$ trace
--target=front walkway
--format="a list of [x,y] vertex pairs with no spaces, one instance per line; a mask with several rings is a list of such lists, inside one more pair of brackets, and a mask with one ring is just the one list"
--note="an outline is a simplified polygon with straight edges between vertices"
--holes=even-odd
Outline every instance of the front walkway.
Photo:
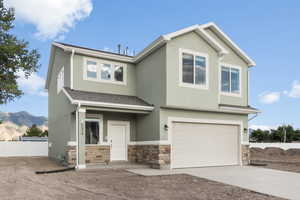
[[128,170],[131,172],[142,175],[149,176],[158,175],[181,174],[187,174],[198,177],[213,180],[219,182],[236,186],[254,191],[271,195],[288,199],[293,199],[295,200],[300,198],[300,173],[295,173],[275,170],[255,167],[246,166],[242,167],[238,166],[230,166],[226,167],[218,167],[196,168],[165,170],[146,169],[142,169]]

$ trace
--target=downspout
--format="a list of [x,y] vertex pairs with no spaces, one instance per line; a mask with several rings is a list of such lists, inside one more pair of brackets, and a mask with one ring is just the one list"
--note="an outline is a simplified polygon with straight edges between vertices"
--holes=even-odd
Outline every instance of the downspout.
[[73,48],[72,51],[70,59],[70,88],[73,89],[73,67],[75,50]]
[[74,167],[78,168],[79,164],[79,112],[80,106],[81,108],[80,101],[77,105],[76,112],[76,166]]

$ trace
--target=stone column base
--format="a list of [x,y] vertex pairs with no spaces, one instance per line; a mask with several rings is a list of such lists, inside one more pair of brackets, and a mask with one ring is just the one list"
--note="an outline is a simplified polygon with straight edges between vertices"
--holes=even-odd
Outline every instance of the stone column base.
[[[92,146],[85,146],[85,158],[86,164],[87,164],[108,163],[110,160],[110,146],[90,145]],[[76,164],[76,146],[67,146],[66,151],[66,162],[68,166],[75,166]]]
[[170,162],[170,145],[128,145],[128,161],[140,163],[148,164],[153,168],[160,169],[165,168],[169,168]]
[[250,150],[249,145],[241,145],[242,157],[242,165],[249,165],[250,163]]

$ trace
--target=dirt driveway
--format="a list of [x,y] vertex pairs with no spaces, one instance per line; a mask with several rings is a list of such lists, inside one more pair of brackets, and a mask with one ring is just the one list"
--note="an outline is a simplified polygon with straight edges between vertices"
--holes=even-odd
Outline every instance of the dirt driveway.
[[82,199],[121,200],[138,199],[142,200],[154,199],[156,200],[161,199],[166,200],[170,199],[174,200],[191,199],[220,199],[224,200],[228,199],[233,200],[239,199],[264,200],[279,200],[280,198],[273,197],[253,192],[236,187],[187,175],[178,174],[174,175],[146,177],[133,174],[124,170],[101,169],[97,170],[72,171],[53,174],[35,175],[35,170],[54,169],[60,167],[46,158],[0,158],[0,192],[2,200],[11,199],[37,199],[41,200],[64,199],[68,199],[77,200]]

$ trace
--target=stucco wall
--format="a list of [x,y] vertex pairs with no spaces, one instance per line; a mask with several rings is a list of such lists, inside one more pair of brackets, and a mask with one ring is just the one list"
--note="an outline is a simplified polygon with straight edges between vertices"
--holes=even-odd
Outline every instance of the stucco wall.
[[71,128],[73,125],[71,121],[71,112],[75,110],[75,106],[71,105],[69,101],[65,95],[62,91],[57,94],[57,75],[61,68],[64,67],[64,85],[69,86],[70,84],[70,55],[57,48],[56,48],[54,60],[53,65],[53,69],[49,87],[48,94],[48,115],[49,137],[49,142],[51,147],[49,149],[49,156],[56,159],[63,159],[65,155],[65,148],[67,144],[70,139]]
[[[75,54],[74,59],[73,75],[74,79],[74,85],[73,85],[75,90],[79,90],[95,92],[100,92],[117,94],[128,95],[136,95],[136,86],[135,65],[127,63],[111,61],[108,62],[113,63],[117,63],[115,64],[121,63],[125,65],[126,65],[126,76],[127,81],[126,85],[101,82],[88,80],[84,80],[84,59],[87,58],[92,58],[90,59],[95,60],[100,63],[105,59],[101,59],[88,57],[81,55]],[[107,59],[106,62],[108,61]]]
[[138,64],[136,69],[137,85],[137,96],[145,100],[150,103],[154,104],[155,108],[151,114],[145,115],[141,115],[137,116],[137,141],[145,141],[158,140],[160,139],[159,128],[159,108],[161,105],[165,105],[166,97],[166,67],[166,50],[165,46],[156,51]]
[[[174,106],[179,106],[195,108],[212,109],[217,109],[218,105],[220,81],[220,62],[226,63],[241,67],[241,85],[242,97],[234,97],[221,95],[220,99],[220,103],[227,104],[245,106],[247,105],[247,66],[225,43],[219,42],[230,52],[221,61],[217,53],[207,42],[194,32],[188,33],[173,39],[167,45],[167,105]],[[180,80],[179,73],[182,67],[180,63],[179,50],[180,48],[201,53],[208,54],[208,67],[207,65],[208,73],[208,89],[203,89],[186,87],[180,86]]]

